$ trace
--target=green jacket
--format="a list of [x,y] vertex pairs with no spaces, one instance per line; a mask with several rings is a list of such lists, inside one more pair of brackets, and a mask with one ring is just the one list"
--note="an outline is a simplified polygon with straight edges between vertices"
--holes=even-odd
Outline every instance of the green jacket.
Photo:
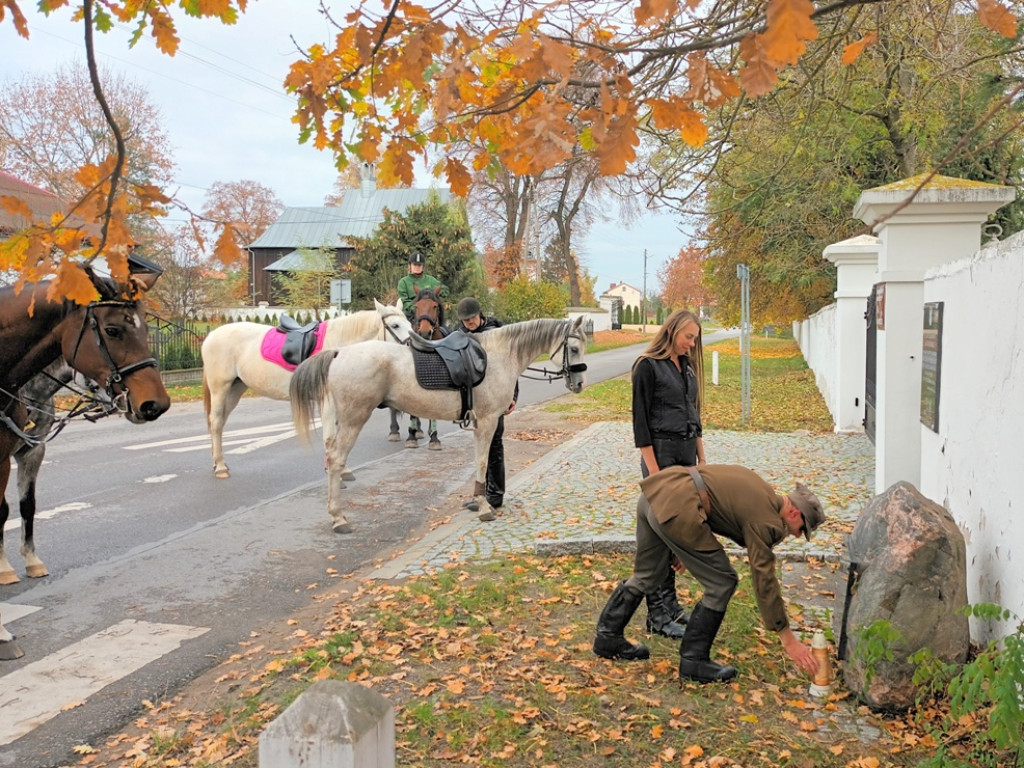
[[398,294],[403,303],[403,309],[407,317],[411,318],[415,298],[421,290],[433,290],[443,299],[448,299],[448,288],[437,279],[429,274],[424,273],[418,276],[407,274],[400,279],[397,286]]

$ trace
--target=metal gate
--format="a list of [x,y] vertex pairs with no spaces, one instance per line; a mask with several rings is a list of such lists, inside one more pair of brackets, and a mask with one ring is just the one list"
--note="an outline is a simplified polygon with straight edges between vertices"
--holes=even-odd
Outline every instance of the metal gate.
[[865,397],[865,414],[863,422],[866,434],[871,441],[875,443],[876,415],[876,360],[877,338],[877,284],[872,289],[867,301],[867,308],[865,313],[866,325]]

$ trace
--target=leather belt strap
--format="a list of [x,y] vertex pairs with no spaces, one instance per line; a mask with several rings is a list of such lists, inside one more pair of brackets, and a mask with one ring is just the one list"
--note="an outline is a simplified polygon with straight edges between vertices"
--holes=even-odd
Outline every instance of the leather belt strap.
[[691,466],[687,466],[686,469],[692,478],[699,495],[699,503],[701,508],[703,508],[706,514],[710,514],[711,510],[707,488],[704,481],[696,467]]

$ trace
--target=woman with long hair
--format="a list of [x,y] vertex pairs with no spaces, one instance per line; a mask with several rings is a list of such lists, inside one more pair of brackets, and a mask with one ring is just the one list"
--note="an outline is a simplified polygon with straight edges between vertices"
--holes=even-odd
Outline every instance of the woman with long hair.
[[[649,345],[635,362],[632,370],[634,443],[641,453],[641,473],[644,478],[670,465],[693,466],[705,463],[700,412],[704,389],[702,331],[699,318],[690,310],[678,310],[670,314]],[[629,644],[622,632],[642,600],[646,599],[648,608],[647,631],[676,639],[683,638],[686,615],[678,601],[674,574],[683,568],[659,537],[642,535],[638,526],[633,576],[616,588],[601,614],[594,644],[594,652],[605,658],[648,658],[646,646]],[[656,576],[659,586],[655,592],[646,594],[638,589],[638,576]]]

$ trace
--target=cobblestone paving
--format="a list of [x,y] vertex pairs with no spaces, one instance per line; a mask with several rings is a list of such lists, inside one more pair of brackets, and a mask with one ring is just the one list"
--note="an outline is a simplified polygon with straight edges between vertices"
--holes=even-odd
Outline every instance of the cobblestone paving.
[[[631,426],[624,422],[602,422],[593,425],[509,479],[505,505],[496,521],[484,524],[467,512],[407,553],[396,577],[433,571],[453,562],[496,557],[513,552],[539,552],[626,551],[633,540],[639,476],[639,454],[632,444]],[[797,480],[806,483],[823,501],[828,519],[811,542],[789,538],[775,550],[780,559],[802,559],[812,556],[828,560],[839,559],[845,539],[864,504],[872,497],[874,470],[873,446],[864,435],[816,435],[800,433],[748,433],[718,431],[705,433],[704,439],[709,463],[741,464],[755,470],[782,492],[789,491]]]

